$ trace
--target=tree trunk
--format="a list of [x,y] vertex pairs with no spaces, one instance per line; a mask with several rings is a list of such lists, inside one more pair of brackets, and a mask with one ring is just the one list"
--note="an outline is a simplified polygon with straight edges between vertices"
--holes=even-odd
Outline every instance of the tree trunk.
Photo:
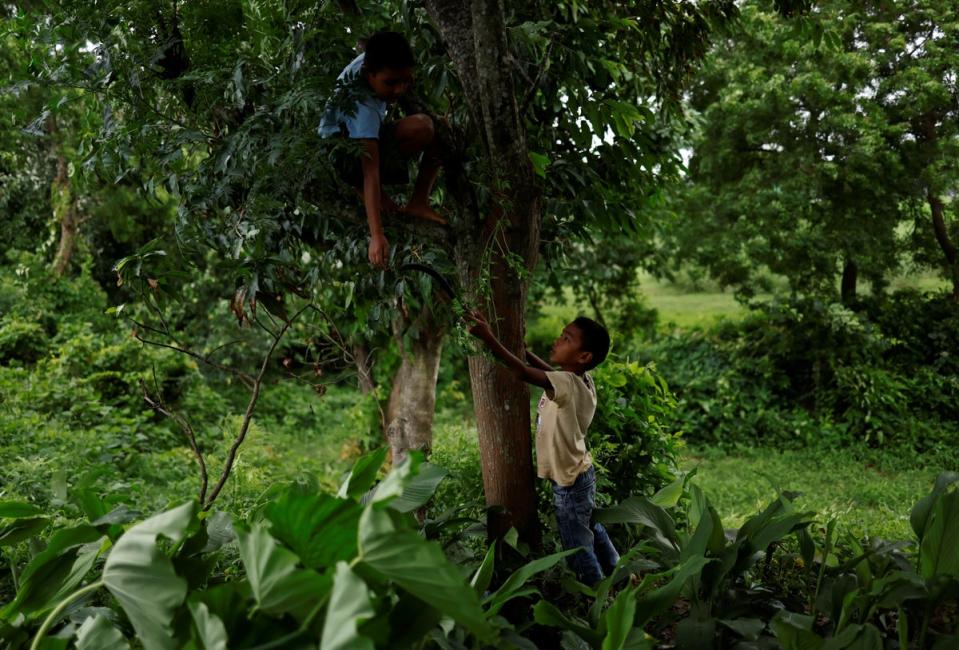
[[[427,9],[443,37],[465,93],[473,121],[483,141],[488,158],[493,203],[484,219],[464,179],[457,177],[456,169],[446,168],[447,184],[463,215],[456,239],[456,259],[461,278],[475,302],[482,294],[483,263],[489,261],[490,299],[484,306],[495,332],[506,347],[523,358],[528,273],[535,265],[539,236],[539,193],[530,162],[524,125],[519,112],[512,76],[503,8],[499,0],[427,0]],[[469,364],[487,506],[491,507],[487,528],[490,538],[499,538],[515,526],[522,538],[534,545],[540,543],[532,459],[528,387],[487,356],[471,356]]]
[[951,275],[953,286],[952,298],[954,302],[959,303],[959,256],[956,248],[949,235],[944,216],[944,206],[940,198],[933,192],[931,188],[927,188],[927,199],[931,209],[933,226],[937,242],[942,250]]
[[855,301],[856,297],[858,273],[858,266],[852,258],[848,257],[845,262],[842,275],[841,284],[841,300],[844,305],[849,306]]
[[[58,247],[53,264],[53,272],[58,276],[63,276],[68,268],[76,247],[78,230],[80,224],[73,199],[67,161],[57,144],[53,144],[56,150],[57,168],[55,177],[51,185],[51,205],[55,222],[59,224],[60,232]],[[55,138],[59,132],[55,118],[51,116],[47,124],[50,135]]]
[[432,427],[435,407],[436,385],[445,331],[428,307],[424,307],[415,320],[418,336],[408,338],[409,346],[404,345],[403,335],[412,323],[402,309],[394,325],[395,336],[401,352],[401,363],[393,379],[392,388],[386,411],[386,435],[391,448],[393,464],[403,462],[410,450],[418,450],[428,454],[432,444]]

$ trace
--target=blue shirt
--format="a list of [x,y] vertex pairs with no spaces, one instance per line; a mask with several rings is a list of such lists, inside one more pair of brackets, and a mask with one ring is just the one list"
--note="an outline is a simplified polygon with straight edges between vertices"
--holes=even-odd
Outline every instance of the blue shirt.
[[[337,87],[332,101],[328,103],[318,129],[319,135],[324,138],[343,133],[342,126],[350,138],[378,139],[379,131],[387,112],[387,103],[373,94],[363,79],[360,71],[366,55],[361,53],[341,73],[337,79]],[[352,102],[354,111],[345,108]]]

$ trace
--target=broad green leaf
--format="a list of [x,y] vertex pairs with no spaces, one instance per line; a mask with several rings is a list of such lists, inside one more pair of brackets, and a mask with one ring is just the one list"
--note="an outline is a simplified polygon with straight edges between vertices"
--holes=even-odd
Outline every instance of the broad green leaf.
[[765,627],[765,623],[761,619],[747,618],[740,618],[738,619],[717,619],[718,623],[733,631],[747,640],[754,641],[759,637]]
[[351,570],[346,562],[339,562],[336,566],[333,584],[320,644],[324,650],[374,650],[374,644],[372,640],[360,634],[358,627],[376,614],[371,604],[371,593],[364,581]]
[[822,650],[884,650],[882,634],[876,627],[870,624],[861,625],[857,624],[845,626],[840,633],[826,641],[822,646]]
[[183,603],[187,590],[187,581],[176,575],[171,561],[158,548],[157,539],[160,535],[177,543],[181,540],[195,517],[196,503],[190,502],[152,517],[132,527],[122,535],[111,550],[104,567],[102,578],[105,585],[118,601],[135,629],[138,637],[147,650],[173,648],[174,642],[170,625],[176,608]]
[[295,554],[277,544],[264,525],[257,523],[248,530],[238,526],[235,530],[241,559],[254,597],[259,608],[265,612],[273,614],[291,613],[298,619],[304,618],[312,608],[326,598],[330,589],[330,579],[310,569],[297,568],[299,560]]
[[931,515],[927,520],[920,548],[920,573],[926,580],[938,575],[946,575],[959,577],[959,490],[953,489],[940,495],[933,506]]
[[396,528],[387,512],[368,506],[360,519],[360,558],[363,564],[381,579],[391,580],[412,594],[457,621],[480,638],[487,638],[491,633],[479,604],[477,594],[466,583],[458,568],[449,562],[439,545],[425,540],[414,532]]
[[444,468],[428,463],[423,463],[419,468],[418,474],[409,482],[400,496],[390,501],[389,507],[402,512],[410,512],[423,506],[432,497],[440,483],[448,472]]
[[489,586],[493,574],[495,558],[496,542],[494,541],[490,546],[481,564],[478,568],[471,580],[471,584],[476,592],[478,596],[482,596]]
[[423,461],[423,456],[421,452],[411,451],[400,465],[394,466],[382,481],[374,487],[370,500],[373,503],[379,503],[390,502],[396,498],[401,496],[418,475],[420,467]]
[[76,650],[125,650],[129,648],[129,644],[120,631],[116,629],[106,617],[98,614],[87,618],[76,632]]
[[668,572],[671,576],[669,582],[647,594],[640,596],[637,600],[637,619],[635,624],[640,627],[644,626],[648,621],[672,605],[679,596],[682,589],[690,578],[700,574],[703,568],[713,560],[700,556],[694,556],[689,558],[677,567]]
[[711,648],[715,646],[715,634],[716,620],[709,616],[698,616],[694,614],[680,620],[676,627],[676,647],[681,648],[700,649]]
[[539,624],[568,630],[574,633],[592,646],[597,648],[603,641],[603,636],[578,619],[572,618],[552,604],[545,600],[541,600],[533,607],[534,619]]
[[685,482],[685,477],[680,477],[658,491],[650,500],[654,504],[664,508],[672,507],[676,505],[682,495]]
[[696,555],[707,555],[717,556],[725,546],[725,537],[721,521],[717,512],[711,505],[707,503],[705,513],[699,518],[699,523],[690,539],[681,551],[681,561]]
[[205,521],[205,528],[207,540],[202,552],[203,554],[210,553],[233,541],[235,537],[232,526],[232,517],[227,513],[219,510],[213,512]]
[[820,650],[823,646],[823,639],[812,631],[813,617],[781,610],[770,622],[770,626],[783,650]]
[[359,458],[354,464],[350,473],[341,486],[337,496],[341,498],[358,498],[367,492],[376,480],[377,473],[384,462],[389,449],[384,446]]
[[35,518],[20,518],[14,519],[8,523],[0,526],[0,547],[11,546],[35,536],[43,530],[48,524],[48,519],[44,517],[39,517]]
[[30,503],[17,501],[0,501],[0,518],[16,519],[27,518],[32,518],[42,514],[42,510]]
[[533,167],[534,173],[542,178],[546,177],[547,169],[551,162],[548,156],[533,151],[529,151],[528,154]]
[[643,496],[631,496],[626,500],[612,507],[596,511],[595,519],[601,523],[628,523],[641,524],[653,530],[655,540],[666,549],[678,549],[678,540],[676,535],[674,521],[664,509]]
[[535,575],[552,567],[564,558],[577,552],[580,549],[571,549],[549,555],[529,562],[512,573],[498,590],[485,599],[484,603],[488,603],[487,615],[491,616],[496,614],[506,602],[518,596],[520,590],[527,581]]
[[21,575],[19,588],[15,600],[0,611],[5,615],[15,610],[28,615],[51,608],[76,587],[93,566],[99,554],[99,546],[81,548],[100,540],[104,535],[88,524],[56,531],[51,537],[45,550],[34,556]]
[[616,597],[604,616],[604,625],[606,633],[602,643],[602,650],[622,650],[633,627],[636,611],[636,588],[628,588],[621,591]]
[[267,506],[265,516],[270,523],[270,533],[294,551],[306,567],[319,570],[334,566],[339,561],[353,559],[357,553],[357,529],[362,509],[354,500],[338,498],[322,493],[310,493],[300,489],[292,489],[285,492]]
[[189,610],[193,619],[195,638],[203,650],[228,650],[228,636],[224,625],[221,619],[210,611],[206,604],[192,596],[188,601]]

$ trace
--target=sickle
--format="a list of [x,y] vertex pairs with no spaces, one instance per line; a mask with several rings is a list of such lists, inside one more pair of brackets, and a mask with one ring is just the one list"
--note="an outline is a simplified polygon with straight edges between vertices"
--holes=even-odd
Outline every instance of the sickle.
[[424,264],[416,263],[407,263],[400,267],[399,271],[416,271],[424,273],[430,276],[437,284],[444,294],[452,301],[456,296],[452,286],[448,280],[440,273],[431,267]]

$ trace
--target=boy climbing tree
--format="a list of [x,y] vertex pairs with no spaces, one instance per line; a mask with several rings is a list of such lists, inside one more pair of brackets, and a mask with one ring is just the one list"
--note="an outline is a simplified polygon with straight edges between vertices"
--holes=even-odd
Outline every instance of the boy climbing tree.
[[[325,110],[318,131],[322,137],[342,137],[360,141],[361,146],[358,157],[351,148],[338,150],[334,165],[341,178],[355,189],[363,200],[370,232],[368,259],[377,268],[386,268],[389,258],[389,244],[383,231],[382,214],[400,212],[444,225],[446,220],[430,207],[429,197],[440,168],[440,157],[434,137],[433,120],[426,114],[416,114],[394,121],[386,120],[389,105],[394,104],[410,89],[413,81],[412,72],[415,63],[412,51],[406,39],[397,32],[381,31],[373,35],[366,43],[364,51],[339,74],[335,98]],[[383,190],[384,185],[409,183],[407,162],[420,154],[422,158],[409,202],[401,210]]]
[[551,348],[549,362],[560,366],[558,370],[529,351],[526,355],[530,365],[514,355],[497,339],[483,315],[475,311],[467,315],[473,322],[469,331],[475,336],[522,381],[545,390],[539,402],[535,445],[538,477],[551,481],[558,530],[564,549],[582,548],[568,559],[580,582],[592,587],[612,573],[620,557],[603,526],[592,518],[596,488],[591,456],[586,447],[586,432],[595,412],[597,400],[595,385],[588,372],[605,360],[610,344],[609,334],[601,324],[581,316],[565,326]]

